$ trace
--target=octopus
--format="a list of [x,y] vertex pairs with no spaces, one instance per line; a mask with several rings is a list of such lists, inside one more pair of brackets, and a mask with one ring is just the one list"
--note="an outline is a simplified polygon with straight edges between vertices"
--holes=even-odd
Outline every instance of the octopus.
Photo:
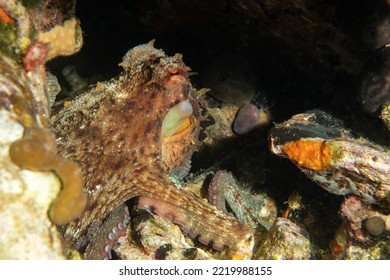
[[[53,118],[53,125],[60,155],[78,163],[81,168],[87,197],[87,203],[84,211],[78,218],[59,227],[67,245],[86,252],[84,257],[94,259],[109,258],[110,242],[120,237],[124,227],[128,222],[128,216],[123,208],[123,203],[138,196],[138,207],[146,208],[168,218],[192,238],[196,238],[206,246],[211,242],[214,249],[234,248],[238,244],[253,241],[253,229],[251,225],[224,214],[199,196],[183,188],[177,188],[168,175],[181,178],[189,172],[191,155],[197,148],[200,128],[201,110],[198,104],[199,93],[193,89],[188,77],[190,69],[184,63],[180,54],[169,57],[161,50],[155,49],[152,42],[132,48],[124,57],[120,65],[124,70],[119,76],[107,82],[99,83],[71,101],[67,101]],[[100,230],[107,227],[109,232]],[[111,217],[116,213],[119,218]],[[107,221],[111,226],[104,225]]]

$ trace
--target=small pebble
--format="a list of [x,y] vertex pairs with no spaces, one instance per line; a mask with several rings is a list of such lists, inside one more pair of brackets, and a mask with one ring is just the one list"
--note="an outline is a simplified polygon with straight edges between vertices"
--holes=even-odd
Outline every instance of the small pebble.
[[237,134],[245,134],[251,131],[255,128],[260,124],[260,113],[258,109],[255,105],[251,104],[246,104],[239,109],[233,124],[233,131]]
[[386,227],[385,222],[381,217],[377,216],[372,216],[374,217],[370,217],[364,222],[364,226],[365,228],[371,235],[375,236],[379,236],[384,232]]

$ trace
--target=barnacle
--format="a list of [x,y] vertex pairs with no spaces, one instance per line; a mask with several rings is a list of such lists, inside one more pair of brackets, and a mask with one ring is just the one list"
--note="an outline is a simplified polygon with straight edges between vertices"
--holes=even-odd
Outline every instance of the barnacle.
[[21,167],[36,171],[53,171],[58,175],[62,182],[63,188],[53,204],[49,212],[49,216],[54,223],[61,224],[65,224],[78,217],[84,209],[86,202],[86,197],[83,191],[83,187],[82,178],[80,170],[76,164],[70,161],[64,159],[57,156],[56,146],[54,136],[49,130],[38,127],[26,128],[24,137],[13,144],[10,149],[10,156],[12,161]]

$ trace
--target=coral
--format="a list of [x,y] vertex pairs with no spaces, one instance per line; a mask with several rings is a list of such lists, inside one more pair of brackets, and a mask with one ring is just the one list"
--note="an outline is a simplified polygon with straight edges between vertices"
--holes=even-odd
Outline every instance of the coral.
[[[2,56],[0,62],[0,71],[2,108],[12,113],[24,128],[24,136],[13,144],[9,151],[9,156],[13,163],[22,167],[21,171],[26,168],[39,173],[43,171],[54,171],[62,182],[63,188],[56,200],[52,204],[49,213],[50,219],[59,224],[66,223],[78,216],[84,208],[85,198],[80,170],[75,163],[65,160],[57,155],[55,140],[53,134],[49,131],[50,123],[49,118],[50,106],[56,93],[50,93],[50,87],[44,70],[46,60],[66,52],[57,50],[50,44],[50,38],[56,39],[54,46],[61,40],[50,34],[60,34],[59,30],[64,31],[66,41],[78,46],[72,50],[68,47],[66,54],[71,54],[79,48],[82,41],[76,33],[78,26],[76,18],[72,18],[60,27],[53,27],[54,31],[46,33],[38,28],[34,28],[30,25],[36,22],[37,13],[41,8],[38,2],[33,4],[19,1],[1,1],[2,10],[15,21],[7,21],[10,39],[13,43],[6,49],[13,52],[13,56]],[[36,39],[42,35],[43,40]],[[55,184],[61,184],[58,179]],[[62,3],[66,6],[70,3]]]
[[79,217],[85,208],[86,202],[86,196],[84,192],[82,176],[79,166],[74,162],[65,160],[62,158],[57,158],[57,160],[53,162],[53,169],[60,178],[62,182],[62,189],[55,201],[54,201],[49,213],[51,220],[55,223],[61,225],[69,222]]
[[10,156],[12,161],[21,167],[36,171],[55,171],[61,180],[63,188],[51,208],[49,214],[52,221],[58,224],[65,224],[78,217],[84,209],[86,202],[86,198],[83,189],[82,177],[77,164],[63,159],[57,156],[56,146],[54,136],[51,132],[46,129],[38,127],[26,128],[23,138],[15,142],[10,149]]
[[38,71],[27,75],[27,74],[19,63],[14,61],[7,57],[1,55],[0,60],[0,79],[1,101],[0,106],[16,115],[18,120],[26,127],[35,126],[49,126],[48,116],[49,116],[48,98],[46,94],[46,88],[44,72]]
[[[98,11],[100,6],[82,2],[79,13],[95,14],[94,20],[83,22],[99,29],[85,31],[90,40],[119,14],[132,14],[131,20],[114,21],[131,33],[163,38],[164,49],[170,50],[178,46],[195,70],[210,80],[211,94],[222,102],[195,92],[188,79],[190,69],[183,64],[179,54],[169,58],[162,51],[132,50],[122,63],[124,70],[119,77],[91,88],[71,101],[65,101],[63,111],[50,108],[59,89],[55,77],[45,74],[45,64],[50,45],[59,55],[66,54],[60,47],[77,50],[77,39],[60,40],[61,30],[69,37],[80,37],[80,28],[67,25],[75,18],[75,0],[0,0],[0,124],[0,174],[1,258],[63,258],[57,232],[59,228],[68,245],[78,248],[85,258],[187,259],[220,258],[244,259],[251,257],[255,242],[255,258],[303,258],[323,256],[328,252],[327,245],[340,222],[336,212],[341,202],[341,224],[329,246],[336,259],[389,259],[390,198],[389,185],[389,155],[387,131],[360,109],[354,97],[356,76],[365,62],[360,81],[359,96],[366,112],[380,116],[389,128],[388,72],[389,4],[387,0],[375,0],[351,5],[350,1],[262,1],[244,0],[220,1],[216,4],[202,3],[200,8],[190,9],[194,1],[158,1],[161,9],[137,3],[109,5],[122,12]],[[246,116],[247,105],[237,112],[238,106],[259,100],[258,84],[275,99],[275,120],[280,121],[300,112],[320,107],[345,120],[345,125],[330,116],[313,112],[293,116],[289,121],[275,125],[269,135],[269,146],[275,154],[289,159],[298,169],[266,152],[266,129],[254,129],[262,111]],[[88,197],[87,209],[79,220],[56,228],[50,220],[56,205],[73,210],[62,197],[70,197],[68,188],[57,198],[64,203],[53,203],[62,185],[80,186],[81,182],[71,183],[65,178],[80,178],[85,177]],[[233,170],[236,178],[218,171],[212,182],[210,197],[224,210],[222,214],[203,199],[210,174],[220,169]],[[155,213],[140,211],[133,215],[133,228],[124,229],[128,218],[122,204],[133,205],[137,196],[140,205]],[[52,111],[61,155],[81,163],[81,175],[76,165],[56,155],[49,116]],[[127,39],[112,40],[111,34],[125,34],[116,25],[109,34],[102,37],[116,52]],[[283,209],[264,211],[271,205],[257,208],[272,197],[282,209],[288,207],[281,218],[270,228],[273,218]],[[16,140],[15,147],[33,151],[29,159],[11,161],[15,152],[10,147]],[[106,63],[112,52],[107,48],[97,61],[109,73]],[[80,88],[72,87],[70,94],[73,98],[87,83],[79,79]],[[354,127],[367,139],[345,130],[345,126]],[[299,171],[324,188],[326,192],[306,180]],[[308,227],[302,214],[317,221]],[[48,36],[49,44],[38,40],[43,34]],[[74,64],[80,71],[85,57]],[[35,129],[41,130],[38,137],[29,137]],[[298,228],[305,226],[312,236],[310,241],[305,231]],[[198,103],[211,106],[205,110],[199,109]],[[199,125],[208,126],[205,133],[200,132]],[[203,71],[208,60],[212,66]],[[140,39],[138,35],[122,38]],[[249,131],[253,132],[242,136],[235,135]],[[83,55],[95,53],[86,49]],[[51,156],[54,167],[48,167]],[[191,78],[197,87],[196,76]]]
[[53,160],[55,160],[56,148],[54,136],[51,132],[46,129],[38,127],[33,127],[31,128],[26,128],[23,138],[17,141],[11,146],[10,153],[11,160],[16,164],[23,168],[34,170],[50,171],[54,165]]
[[[62,259],[63,257],[59,234],[47,215],[48,211],[60,188],[61,184],[57,177],[51,172],[31,171],[22,169],[15,165],[9,155],[11,144],[21,138],[26,127],[41,127],[49,125],[48,114],[49,116],[48,100],[46,93],[44,72],[39,71],[28,75],[19,63],[5,56],[0,56],[0,87],[1,97],[0,108],[1,136],[2,142],[0,182],[1,200],[2,233],[1,244],[1,258],[16,259]],[[53,138],[49,143],[42,142],[38,145],[53,145]],[[39,163],[40,157],[34,157]]]
[[[23,4],[16,0],[6,1],[2,0],[0,3],[1,9],[5,12],[7,16],[13,19],[12,21],[7,20],[4,24],[6,27],[4,34],[8,34],[2,38],[4,44],[1,48],[1,52],[14,60],[18,60],[23,53],[25,49],[30,43],[33,36],[31,26],[31,19],[26,8]],[[0,23],[0,26],[3,26],[3,23]]]

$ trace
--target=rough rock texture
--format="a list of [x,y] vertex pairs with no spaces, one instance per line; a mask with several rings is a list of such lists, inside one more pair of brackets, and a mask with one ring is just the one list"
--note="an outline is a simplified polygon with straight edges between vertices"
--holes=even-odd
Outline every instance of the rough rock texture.
[[1,218],[0,229],[2,233],[0,239],[0,259],[61,259],[63,258],[60,238],[55,226],[50,222],[47,213],[60,188],[60,183],[57,177],[51,172],[33,172],[26,170],[21,170],[19,167],[12,163],[8,154],[11,144],[22,136],[23,132],[23,127],[10,112],[0,109],[0,125],[1,129],[0,146],[0,214]]
[[[150,213],[143,210],[138,210],[135,216],[134,223],[132,227],[137,240],[150,258],[157,259],[211,259],[210,255],[200,249],[195,248],[191,241],[187,240],[180,230],[178,226],[174,225],[167,219]],[[187,253],[193,251],[190,255]]]
[[262,242],[254,255],[254,259],[293,260],[307,260],[311,257],[310,238],[308,232],[294,223],[287,219],[281,218],[277,218],[274,224],[265,238]]
[[[0,171],[0,214],[1,218],[0,259],[63,259],[62,247],[57,229],[49,218],[48,213],[61,188],[62,183],[59,177],[49,169],[33,168],[26,168],[15,164],[10,155],[14,142],[23,138],[27,130],[36,128],[50,136],[50,95],[46,79],[45,65],[49,41],[45,43],[37,42],[37,36],[42,30],[36,26],[32,26],[37,20],[36,13],[43,7],[39,6],[25,6],[19,1],[0,1],[0,7],[2,14],[0,21],[1,34],[0,61]],[[26,153],[20,153],[18,158],[22,161],[29,160],[29,152],[38,153],[47,145],[53,148],[52,159],[58,159],[52,142],[40,139],[41,143],[35,142],[37,150],[27,146]],[[42,160],[48,162],[43,153],[35,163],[38,167]],[[66,16],[74,16],[74,10]],[[49,29],[53,27],[58,23],[51,25]],[[40,16],[39,20],[46,19]]]
[[[202,111],[202,126],[208,126],[201,136],[201,151],[185,162],[170,161],[178,167],[169,177],[178,186],[187,187],[204,198],[210,175],[217,170],[230,170],[240,184],[252,186],[249,198],[263,193],[275,201],[278,213],[287,208],[283,215],[310,233],[311,255],[316,258],[389,259],[388,147],[390,143],[389,132],[377,118],[378,113],[389,128],[388,58],[390,0],[351,1],[347,0],[237,0],[233,1],[165,0],[103,1],[97,5],[93,0],[86,0],[76,3],[87,42],[80,57],[74,57],[70,63],[81,77],[90,77],[103,72],[105,81],[115,75],[120,56],[131,47],[155,38],[158,45],[169,54],[180,52],[194,71],[214,81],[209,85],[196,84],[196,75],[189,74],[195,87],[208,86],[215,91],[222,85],[222,96],[240,104],[249,100],[259,109],[268,108],[277,124],[299,114],[319,108],[343,120],[344,124],[331,121],[314,135],[299,125],[282,131],[291,143],[279,143],[280,152],[301,169],[269,153],[266,143],[269,127],[258,127],[243,135],[232,134],[232,123],[238,107],[227,103],[222,104],[207,95],[208,112]],[[58,173],[27,170],[10,162],[8,150],[12,143],[37,126],[47,132],[50,125],[48,99],[53,103],[59,87],[55,79],[45,77],[44,62],[56,55],[68,54],[80,48],[82,40],[79,22],[75,17],[75,1],[57,0],[22,1],[18,0],[0,0],[0,119],[2,126],[11,128],[0,132],[5,140],[0,144],[7,152],[1,155],[0,188],[3,200],[0,210],[6,220],[21,227],[2,227],[1,256],[5,258],[62,258],[58,244],[58,237],[47,215],[62,184]],[[126,217],[121,210],[119,215],[102,220],[106,223],[95,234],[87,233],[93,239],[91,249],[94,255],[113,253],[114,258],[154,258],[154,253],[148,256],[127,230],[127,241],[118,246],[116,238],[123,239]],[[166,243],[155,250],[157,258],[195,258],[199,248],[213,250],[194,240],[194,247],[184,251]],[[157,217],[160,225],[175,228],[169,220],[181,223],[176,208],[143,199],[144,205],[168,218]],[[185,101],[177,106],[180,117],[170,119],[183,133],[187,125],[188,105]],[[229,55],[211,71],[204,70],[223,53],[239,56],[238,63]],[[364,205],[354,204],[356,209],[343,207],[351,201],[350,192],[364,199]],[[158,241],[160,231],[156,228],[144,235],[145,240]],[[61,94],[69,96],[78,91],[74,82],[68,80],[70,90]],[[229,258],[240,255],[222,251],[212,258]],[[255,248],[262,245],[261,240],[270,240],[256,231]],[[243,256],[248,257],[253,251],[244,238]],[[290,255],[281,249],[266,257],[273,258]],[[300,169],[326,189],[319,188],[302,174]],[[352,128],[366,139],[349,134],[344,127]],[[174,243],[183,236],[175,234],[168,243]],[[60,83],[63,77],[60,67],[56,74]],[[200,236],[199,241],[207,243],[210,237]],[[292,195],[300,199],[297,207],[293,202]],[[180,224],[194,238],[196,233]],[[31,247],[38,243],[41,254]],[[95,230],[100,224],[99,220],[90,227]],[[195,175],[182,179],[189,172]],[[176,71],[171,71],[172,77],[178,76]],[[271,245],[279,244],[277,237]],[[18,235],[20,241],[12,243]],[[232,195],[230,201],[238,201]]]
[[329,192],[341,195],[352,194],[359,196],[368,203],[382,204],[386,207],[390,202],[390,183],[388,175],[390,170],[390,155],[388,150],[363,138],[353,137],[352,132],[348,131],[340,126],[340,121],[322,112],[315,112],[295,115],[291,119],[280,124],[275,125],[270,134],[270,145],[271,151],[278,155],[288,158],[304,172],[311,179],[320,185]]

